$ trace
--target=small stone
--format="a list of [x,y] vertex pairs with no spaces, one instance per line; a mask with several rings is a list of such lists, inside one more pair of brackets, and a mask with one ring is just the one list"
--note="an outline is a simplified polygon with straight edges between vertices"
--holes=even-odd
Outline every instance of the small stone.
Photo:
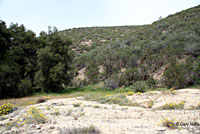
[[10,117],[12,118],[16,116],[12,115]]
[[55,127],[54,126],[50,126],[49,129],[55,129]]
[[36,129],[41,129],[41,126],[40,125],[36,125]]
[[36,126],[34,124],[30,124],[29,128],[34,128]]

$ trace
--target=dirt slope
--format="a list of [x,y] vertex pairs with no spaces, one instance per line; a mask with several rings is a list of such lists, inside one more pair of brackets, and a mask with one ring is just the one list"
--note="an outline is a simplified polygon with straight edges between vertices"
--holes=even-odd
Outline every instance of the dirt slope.
[[[12,133],[33,134],[65,134],[69,133],[69,129],[78,128],[88,127],[92,125],[102,133],[105,134],[175,134],[179,133],[184,134],[200,134],[200,110],[193,108],[197,106],[200,101],[200,89],[182,89],[172,93],[165,91],[158,91],[140,94],[135,94],[131,96],[127,96],[131,101],[140,103],[142,107],[131,107],[115,105],[104,104],[100,104],[96,102],[85,101],[83,97],[63,99],[59,99],[49,100],[46,102],[26,107],[22,107],[18,110],[8,115],[8,119],[0,121],[1,126],[7,123],[7,122],[22,119],[24,118],[23,113],[24,115],[29,107],[35,106],[41,109],[43,114],[48,117],[46,124],[26,124],[22,127],[17,127],[13,126],[10,130],[5,130],[6,127],[0,127],[0,134],[4,132],[4,134]],[[169,120],[177,120],[174,122],[180,121],[186,123],[197,123],[195,124],[190,124],[187,126],[183,126],[177,127],[173,129],[163,126],[162,120],[167,118]],[[178,103],[184,101],[184,109],[180,110],[157,110],[157,108],[167,103]],[[147,103],[152,100],[155,104],[151,108],[147,108]],[[80,106],[74,107],[74,104],[80,104]],[[55,114],[57,110],[58,114]]]

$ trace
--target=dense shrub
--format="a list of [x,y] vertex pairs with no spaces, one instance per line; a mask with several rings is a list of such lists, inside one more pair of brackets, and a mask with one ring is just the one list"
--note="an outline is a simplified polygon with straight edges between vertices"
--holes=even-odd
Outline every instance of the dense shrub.
[[190,54],[194,56],[199,56],[200,54],[200,45],[198,41],[198,43],[194,42],[196,43],[191,43],[185,44],[184,49],[186,53],[186,54]]
[[155,88],[157,85],[157,80],[153,78],[149,78],[146,82],[149,88]]
[[31,94],[33,91],[32,86],[32,82],[28,79],[24,79],[26,80],[21,80],[21,81],[18,87],[18,96],[25,96]]
[[134,54],[130,55],[132,56],[129,55],[127,66],[128,67],[133,67],[137,65],[138,63],[137,64],[138,58],[138,56]]
[[116,81],[112,79],[107,79],[106,81],[105,79],[104,86],[104,87],[109,89],[113,90],[117,88],[118,88],[118,84],[117,81]]
[[97,64],[94,62],[91,63],[91,64],[86,67],[85,75],[86,75],[89,80],[89,84],[94,84],[98,82],[99,80],[99,70]]
[[195,84],[196,84],[200,85],[200,55],[197,60],[196,64],[194,68],[195,76],[194,74],[195,80]]
[[0,116],[8,114],[15,110],[15,108],[13,104],[9,103],[5,104],[4,104],[0,106]]
[[149,87],[148,86],[145,81],[137,81],[137,82],[133,84],[132,88],[133,88],[135,92],[142,92],[143,93],[147,91]]
[[118,79],[119,83],[119,86],[129,86],[133,84],[134,82],[139,80],[139,76],[138,71],[136,67],[132,67],[134,68],[130,68],[126,70],[126,71],[122,73]]
[[192,82],[191,83],[192,79],[191,73],[190,71],[190,67],[185,64],[173,64],[169,66],[164,72],[164,84],[170,88],[176,88],[174,89],[183,88],[189,86]]

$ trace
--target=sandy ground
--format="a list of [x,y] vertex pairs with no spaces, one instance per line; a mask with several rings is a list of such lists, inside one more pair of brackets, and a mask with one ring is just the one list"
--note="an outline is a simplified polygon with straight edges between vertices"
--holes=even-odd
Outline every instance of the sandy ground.
[[[12,113],[8,115],[8,119],[0,121],[0,125],[6,124],[7,122],[16,120],[23,119],[23,114],[26,113],[28,108],[35,106],[41,109],[43,114],[48,117],[46,124],[25,124],[22,128],[12,127],[11,130],[5,130],[5,127],[0,127],[0,134],[8,134],[12,133],[27,134],[63,134],[67,133],[67,129],[79,128],[88,127],[92,125],[97,129],[103,134],[191,134],[200,134],[200,110],[191,109],[192,107],[196,107],[200,101],[200,89],[183,89],[175,92],[176,93],[171,94],[168,92],[164,92],[158,91],[147,93],[139,94],[135,94],[131,96],[126,97],[133,102],[141,103],[141,107],[133,107],[114,105],[104,104],[100,104],[96,102],[89,101],[85,101],[83,97],[63,99],[57,99],[49,100],[46,102],[26,107],[22,107]],[[155,110],[164,104],[169,103],[178,103],[184,101],[185,105],[183,110]],[[162,119],[166,119],[166,118],[174,120],[182,122],[181,126],[173,129],[163,126]],[[154,101],[152,108],[147,108],[148,102],[150,101]],[[73,107],[75,103],[80,103],[80,107]],[[52,114],[56,111],[60,112],[58,115]]]

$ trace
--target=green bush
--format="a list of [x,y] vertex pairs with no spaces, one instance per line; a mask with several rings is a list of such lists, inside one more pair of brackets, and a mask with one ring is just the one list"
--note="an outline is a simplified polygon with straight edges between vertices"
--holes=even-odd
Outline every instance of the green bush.
[[156,88],[157,84],[157,80],[153,78],[149,78],[146,82],[150,89],[151,88],[153,88],[151,89]]
[[108,89],[114,90],[114,89],[118,88],[118,84],[115,80],[111,79],[107,79],[104,83],[104,87]]
[[194,66],[195,77],[194,75],[195,79],[195,84],[200,85],[200,56],[199,55],[195,68]]
[[132,67],[134,68],[130,68],[125,71],[126,72],[120,73],[122,74],[118,77],[116,78],[118,78],[119,86],[124,86],[122,85],[127,86],[128,86],[132,85],[135,81],[140,80],[138,78],[139,76],[138,71],[136,67]]
[[28,79],[24,79],[23,81],[22,79],[18,87],[18,96],[25,96],[31,94],[33,91],[32,86],[32,82]]
[[185,64],[173,64],[169,66],[164,72],[164,84],[170,88],[178,89],[180,88],[184,88],[188,86],[192,83],[192,75],[190,71],[190,66],[188,66]]
[[145,81],[138,81],[135,83],[134,84],[132,87],[133,88],[135,92],[142,92],[143,93],[147,91],[149,87],[148,86]]

